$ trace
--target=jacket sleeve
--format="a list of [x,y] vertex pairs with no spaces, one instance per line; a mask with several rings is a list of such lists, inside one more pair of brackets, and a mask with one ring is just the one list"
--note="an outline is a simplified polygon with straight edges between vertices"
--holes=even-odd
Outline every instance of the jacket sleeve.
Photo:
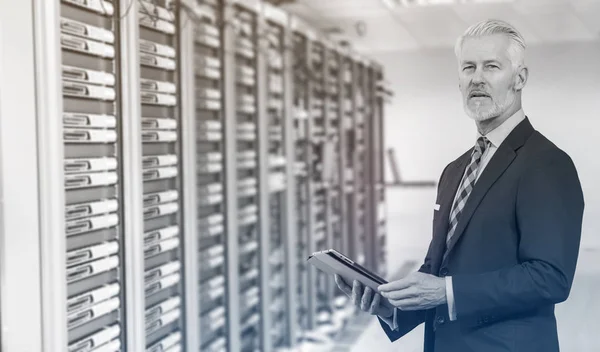
[[[394,312],[393,320],[397,328],[392,330],[389,323],[379,317],[377,317],[385,333],[392,342],[399,339],[411,331],[426,320],[426,310],[408,311],[403,311],[396,308]],[[423,263],[420,267],[418,271],[424,273],[431,274],[431,260],[434,248],[434,243],[431,241]],[[437,199],[439,199],[440,190],[440,186],[443,182],[446,171],[451,164],[448,164],[443,170],[438,182]]]
[[540,154],[530,165],[519,181],[515,212],[520,239],[518,250],[520,264],[512,267],[475,275],[453,275],[453,287],[457,320],[471,320],[485,323],[528,312],[544,306],[560,303],[568,298],[573,280],[579,251],[584,203],[582,190],[575,166],[569,156],[562,151],[554,149]]

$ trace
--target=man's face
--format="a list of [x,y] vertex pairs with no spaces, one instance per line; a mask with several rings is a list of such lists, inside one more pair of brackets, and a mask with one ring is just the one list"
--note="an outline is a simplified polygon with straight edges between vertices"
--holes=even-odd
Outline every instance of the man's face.
[[459,85],[463,98],[463,102],[466,113],[476,121],[484,121],[498,117],[512,105],[515,99],[515,81],[516,73],[513,68],[509,51],[510,39],[503,35],[493,35],[477,38],[468,38],[464,41],[462,50],[459,54]]

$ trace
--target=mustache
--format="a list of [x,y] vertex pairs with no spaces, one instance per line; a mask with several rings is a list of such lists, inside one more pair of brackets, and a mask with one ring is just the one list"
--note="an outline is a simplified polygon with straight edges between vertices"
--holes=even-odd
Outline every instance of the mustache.
[[468,95],[469,97],[478,96],[484,96],[491,97],[491,93],[490,95],[485,89],[477,88],[472,88],[468,91]]

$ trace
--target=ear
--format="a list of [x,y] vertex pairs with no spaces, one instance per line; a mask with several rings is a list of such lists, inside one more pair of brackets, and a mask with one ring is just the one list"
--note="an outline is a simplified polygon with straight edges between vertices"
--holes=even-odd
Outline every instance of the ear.
[[523,89],[527,82],[528,78],[528,67],[524,66],[520,66],[517,70],[517,74],[515,77],[515,90],[519,91]]

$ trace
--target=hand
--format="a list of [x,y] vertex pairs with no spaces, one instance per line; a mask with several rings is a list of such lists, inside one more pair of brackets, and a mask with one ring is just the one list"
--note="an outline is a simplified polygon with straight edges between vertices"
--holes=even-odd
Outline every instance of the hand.
[[369,287],[363,289],[363,285],[356,280],[353,281],[353,285],[351,288],[337,273],[334,277],[337,285],[346,295],[352,299],[353,304],[365,312],[387,318],[393,316],[393,307],[384,299],[382,299],[381,295]]
[[415,272],[402,279],[378,286],[379,291],[383,297],[387,298],[392,305],[402,310],[423,310],[436,307],[447,302],[445,279],[432,275],[419,272]]

